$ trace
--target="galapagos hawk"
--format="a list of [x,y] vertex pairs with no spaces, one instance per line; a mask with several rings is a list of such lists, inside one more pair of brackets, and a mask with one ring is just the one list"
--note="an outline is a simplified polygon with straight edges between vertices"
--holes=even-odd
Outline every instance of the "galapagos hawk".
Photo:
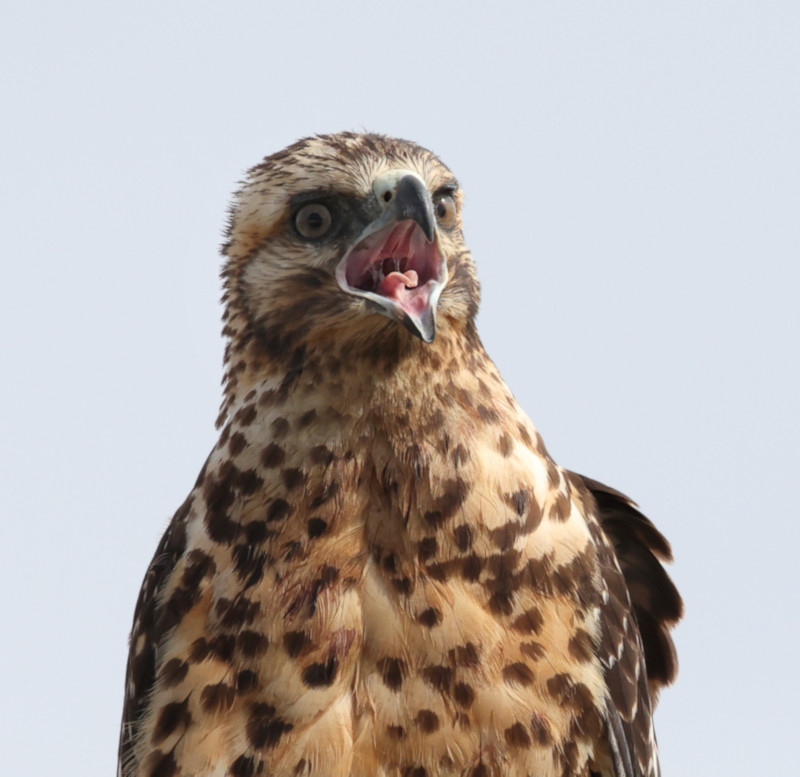
[[675,678],[676,658],[668,628],[681,616],[682,600],[659,562],[671,559],[668,542],[624,494],[558,466],[483,348],[474,323],[480,297],[475,268],[461,231],[462,192],[456,179],[434,154],[408,141],[349,132],[303,139],[255,166],[235,197],[223,250],[225,370],[219,438],[188,497],[172,519],[144,578],[131,633],[119,758],[121,777],[445,777],[635,777],[659,775],[652,711],[658,689]]

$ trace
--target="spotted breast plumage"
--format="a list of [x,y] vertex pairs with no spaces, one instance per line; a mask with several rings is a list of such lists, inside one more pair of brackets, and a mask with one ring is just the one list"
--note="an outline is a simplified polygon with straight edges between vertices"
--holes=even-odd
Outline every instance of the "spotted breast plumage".
[[302,140],[255,166],[233,202],[224,254],[225,389],[217,443],[163,537],[142,585],[131,636],[119,760],[121,777],[257,777],[578,777],[650,777],[660,773],[651,713],[658,689],[673,679],[677,664],[668,628],[681,616],[681,599],[660,563],[671,558],[668,542],[622,493],[557,466],[484,350],[474,325],[480,295],[475,269],[461,231],[461,188],[438,157],[412,143],[372,134],[341,133]]

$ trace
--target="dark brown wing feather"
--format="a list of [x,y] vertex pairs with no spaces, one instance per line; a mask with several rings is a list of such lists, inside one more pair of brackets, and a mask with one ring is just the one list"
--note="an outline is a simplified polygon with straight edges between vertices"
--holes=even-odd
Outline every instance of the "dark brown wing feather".
[[579,476],[597,502],[601,527],[613,544],[630,595],[636,621],[641,635],[651,696],[655,699],[660,688],[674,681],[678,665],[676,652],[669,630],[683,615],[683,602],[675,586],[663,568],[661,561],[672,561],[671,547],[666,539],[646,516],[639,511],[633,501],[619,491],[584,476]]
[[595,500],[599,524],[589,525],[595,539],[605,591],[601,612],[601,632],[596,654],[605,668],[605,678],[609,693],[606,715],[609,752],[614,777],[656,777],[660,774],[656,741],[652,723],[652,713],[658,688],[674,679],[677,669],[675,650],[668,629],[682,614],[682,600],[660,563],[671,559],[671,549],[665,538],[625,495],[594,480],[570,473],[572,480],[583,493],[589,504]]
[[185,550],[186,542],[186,524],[190,503],[188,499],[176,513],[161,540],[145,576],[136,605],[130,641],[130,649],[126,672],[125,695],[119,745],[119,774],[124,777],[127,765],[131,764],[136,723],[145,710],[149,695],[155,683],[155,657],[158,644],[165,631],[176,624],[170,621],[168,608],[157,608],[159,592]]

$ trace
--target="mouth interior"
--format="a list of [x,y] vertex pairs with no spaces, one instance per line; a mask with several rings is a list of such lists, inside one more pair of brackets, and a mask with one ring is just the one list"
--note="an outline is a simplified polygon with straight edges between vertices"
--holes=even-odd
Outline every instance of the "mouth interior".
[[351,289],[373,294],[395,301],[406,312],[417,315],[428,306],[430,295],[435,285],[441,281],[442,259],[435,242],[428,242],[420,226],[414,220],[407,220],[386,227],[365,238],[352,249],[347,257],[344,272],[345,280]]

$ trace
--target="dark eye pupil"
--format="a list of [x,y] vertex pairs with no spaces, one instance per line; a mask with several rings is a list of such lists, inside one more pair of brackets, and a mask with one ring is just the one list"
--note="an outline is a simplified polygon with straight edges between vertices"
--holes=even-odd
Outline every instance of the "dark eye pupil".
[[445,205],[442,201],[438,205],[437,209],[437,213],[440,218],[443,218],[446,214],[447,210]]
[[325,205],[319,204],[309,204],[300,209],[295,216],[294,226],[300,236],[309,239],[313,239],[322,237],[330,230],[332,223],[332,215],[329,209]]

